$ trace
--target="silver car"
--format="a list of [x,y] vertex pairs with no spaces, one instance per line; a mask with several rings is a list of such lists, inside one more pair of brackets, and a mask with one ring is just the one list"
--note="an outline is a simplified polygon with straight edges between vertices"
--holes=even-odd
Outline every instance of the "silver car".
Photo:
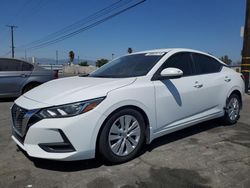
[[16,97],[43,83],[58,77],[58,73],[54,71],[45,69],[36,65],[26,62],[22,60],[6,58],[0,58],[0,98],[11,97]]

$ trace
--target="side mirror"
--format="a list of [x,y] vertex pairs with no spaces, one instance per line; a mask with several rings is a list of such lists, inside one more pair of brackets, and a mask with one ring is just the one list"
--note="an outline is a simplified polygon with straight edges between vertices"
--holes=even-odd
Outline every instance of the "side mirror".
[[163,78],[179,78],[183,75],[183,71],[177,68],[176,68],[168,67],[170,68],[166,68],[161,71],[160,76]]

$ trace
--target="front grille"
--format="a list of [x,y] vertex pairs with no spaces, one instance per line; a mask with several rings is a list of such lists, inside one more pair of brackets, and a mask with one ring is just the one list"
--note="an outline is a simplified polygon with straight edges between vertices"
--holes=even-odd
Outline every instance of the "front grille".
[[17,133],[15,130],[12,130],[12,135],[22,144],[24,144],[24,141],[25,137],[23,137],[18,134]]
[[23,126],[26,126],[24,122],[25,116],[27,113],[29,111],[20,107],[15,104],[14,104],[11,111],[12,111],[12,117],[14,130],[21,136],[24,136],[26,127]]
[[13,134],[16,138],[20,140],[20,137],[24,142],[25,136],[30,126],[41,120],[41,118],[36,114],[39,110],[40,109],[28,110],[27,110],[23,108],[18,106],[19,105],[14,104],[11,110],[12,116],[13,126],[13,130],[15,134]]

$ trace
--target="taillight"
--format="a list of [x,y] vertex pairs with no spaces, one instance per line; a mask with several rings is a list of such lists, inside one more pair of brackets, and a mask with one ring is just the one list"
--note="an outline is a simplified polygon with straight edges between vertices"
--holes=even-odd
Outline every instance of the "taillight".
[[58,70],[54,70],[53,73],[53,77],[54,79],[58,79]]

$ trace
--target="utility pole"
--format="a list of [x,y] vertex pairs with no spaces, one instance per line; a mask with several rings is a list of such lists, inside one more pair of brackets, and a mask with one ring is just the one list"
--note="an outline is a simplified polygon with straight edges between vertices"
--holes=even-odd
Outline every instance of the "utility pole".
[[245,80],[245,90],[246,94],[248,92],[249,82],[250,63],[250,9],[250,0],[247,0],[246,3],[246,14],[245,21],[244,34],[243,43],[242,58],[241,71],[244,76]]
[[25,48],[25,59],[27,62],[27,50]]
[[58,64],[58,50],[56,50],[56,64]]
[[12,58],[14,58],[14,47],[15,49],[14,44],[14,36],[13,32],[14,28],[17,28],[17,26],[11,25],[7,25],[7,28],[8,26],[11,30],[11,44],[12,54]]

